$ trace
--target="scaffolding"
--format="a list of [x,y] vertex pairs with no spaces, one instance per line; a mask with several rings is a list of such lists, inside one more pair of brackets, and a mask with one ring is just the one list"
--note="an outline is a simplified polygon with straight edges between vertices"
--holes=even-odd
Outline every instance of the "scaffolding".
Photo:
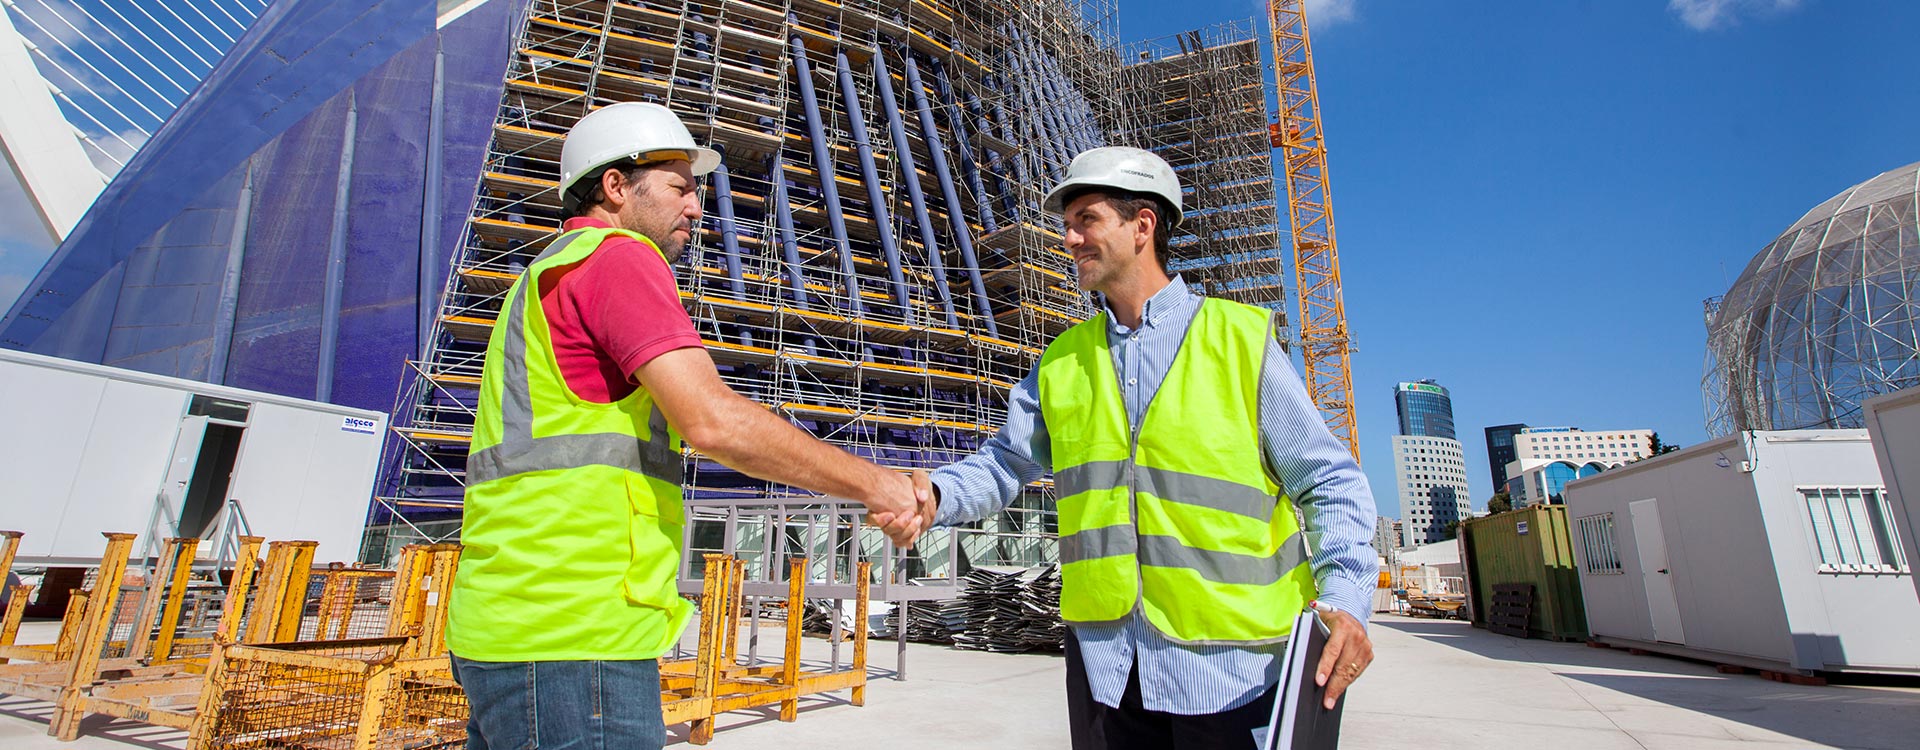
[[1154,151],[1173,165],[1183,184],[1184,219],[1171,240],[1173,256],[1168,264],[1199,292],[1271,309],[1285,341],[1286,310],[1291,301],[1284,291],[1288,238],[1282,233],[1269,139],[1269,119],[1263,59],[1254,20],[1248,19],[1132,44],[1126,53],[1125,88],[1132,96],[1133,126],[1123,130],[1121,140]]
[[[704,186],[705,216],[677,269],[682,297],[725,382],[808,432],[863,458],[897,469],[934,468],[971,454],[1004,423],[1006,394],[1031,368],[1049,339],[1093,314],[1092,301],[1075,285],[1058,220],[1040,211],[1041,196],[1077,151],[1109,142],[1123,112],[1113,1],[857,0],[537,0],[523,16],[475,201],[444,290],[434,336],[405,376],[365,557],[379,561],[403,544],[456,537],[467,453],[486,342],[507,290],[559,228],[558,159],[565,131],[585,112],[622,100],[663,102],[726,157]],[[963,536],[962,564],[1040,564],[1056,559],[1050,482],[1041,481],[1005,512]],[[740,500],[806,494],[742,475],[688,449],[685,476],[689,499]]]

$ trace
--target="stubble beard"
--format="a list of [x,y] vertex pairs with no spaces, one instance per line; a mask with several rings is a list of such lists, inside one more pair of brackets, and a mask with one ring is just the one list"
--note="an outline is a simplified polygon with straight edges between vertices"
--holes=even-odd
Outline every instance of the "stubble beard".
[[687,243],[675,236],[674,231],[681,225],[677,216],[666,220],[659,226],[647,226],[651,223],[636,210],[632,216],[622,217],[625,228],[639,233],[651,240],[660,251],[670,266],[678,263],[684,254]]

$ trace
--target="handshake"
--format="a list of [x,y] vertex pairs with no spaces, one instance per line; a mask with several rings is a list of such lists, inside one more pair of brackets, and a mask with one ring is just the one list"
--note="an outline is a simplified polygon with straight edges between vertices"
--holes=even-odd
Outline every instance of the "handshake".
[[923,470],[915,470],[909,476],[886,470],[876,487],[861,500],[868,510],[867,521],[881,529],[895,545],[903,548],[911,546],[919,536],[932,526],[938,506],[937,498],[929,474]]

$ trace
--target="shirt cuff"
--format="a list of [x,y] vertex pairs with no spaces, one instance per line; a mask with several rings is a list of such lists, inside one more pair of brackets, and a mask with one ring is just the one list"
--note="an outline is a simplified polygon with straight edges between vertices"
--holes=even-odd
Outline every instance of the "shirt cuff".
[[1364,626],[1368,623],[1372,608],[1372,587],[1364,586],[1360,583],[1340,576],[1329,576],[1327,580],[1320,582],[1319,600],[1353,616]]
[[937,471],[930,477],[936,493],[937,509],[933,524],[935,528],[954,526],[961,522],[957,517],[959,513],[957,498],[958,490],[952,479]]

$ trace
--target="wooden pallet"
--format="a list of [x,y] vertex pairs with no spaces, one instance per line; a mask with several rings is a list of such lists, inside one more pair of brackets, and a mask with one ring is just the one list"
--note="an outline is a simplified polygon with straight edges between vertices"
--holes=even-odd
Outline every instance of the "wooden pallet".
[[1488,614],[1488,630],[1494,633],[1527,639],[1530,634],[1530,624],[1535,596],[1533,585],[1524,583],[1495,584],[1491,605]]

